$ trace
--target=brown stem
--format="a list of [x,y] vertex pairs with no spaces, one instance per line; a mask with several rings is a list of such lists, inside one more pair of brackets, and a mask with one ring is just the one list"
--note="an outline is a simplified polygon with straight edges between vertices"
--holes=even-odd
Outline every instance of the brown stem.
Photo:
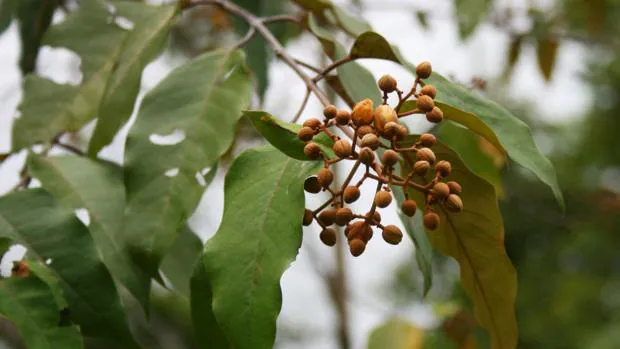
[[295,116],[291,121],[291,123],[296,123],[301,116],[306,107],[311,93],[310,89],[306,89],[306,92],[303,100]]
[[322,70],[319,74],[312,79],[312,81],[316,83],[317,82],[324,78],[328,73],[340,66],[346,63],[350,62],[354,60],[354,58],[349,55],[346,56],[333,62],[328,66]]
[[281,15],[277,15],[266,17],[261,18],[261,22],[265,24],[269,24],[279,22],[284,22],[288,21],[290,22],[301,23],[301,21],[299,17],[294,16],[290,15],[283,14]]

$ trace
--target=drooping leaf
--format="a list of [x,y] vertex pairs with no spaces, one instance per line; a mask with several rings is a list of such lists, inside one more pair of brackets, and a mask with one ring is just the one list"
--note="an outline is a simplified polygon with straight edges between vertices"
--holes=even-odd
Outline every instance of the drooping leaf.
[[511,38],[508,53],[507,65],[505,70],[505,74],[508,75],[511,73],[519,58],[521,53],[521,49],[526,35],[516,35]]
[[42,281],[46,283],[52,293],[56,303],[57,309],[62,311],[68,307],[62,288],[58,279],[50,269],[45,265],[45,261],[39,262],[35,260],[26,261],[29,271]]
[[131,20],[134,28],[126,34],[120,44],[121,48],[117,61],[106,85],[98,112],[98,122],[89,144],[88,154],[94,157],[102,148],[111,142],[118,131],[129,118],[133,110],[135,101],[139,91],[142,72],[146,65],[155,58],[163,49],[171,26],[177,12],[176,5],[150,6],[136,2],[114,2],[117,14]]
[[47,284],[31,273],[28,277],[13,277],[0,281],[0,313],[9,320],[15,324],[25,345],[30,349],[79,349],[83,348],[82,338],[78,326],[59,327],[60,315],[53,294]]
[[[243,116],[247,116],[252,122],[254,126],[268,142],[288,156],[298,160],[310,160],[305,155],[303,151],[305,143],[298,138],[297,134],[302,126],[297,124],[292,124],[283,122],[275,118],[268,113],[260,111],[245,111]],[[336,156],[332,150],[333,140],[323,133],[314,137],[313,141],[317,143],[328,158],[332,158]]]
[[72,209],[86,209],[90,220],[89,229],[104,262],[111,272],[136,298],[144,308],[148,310],[148,303],[150,288],[150,277],[144,273],[131,261],[127,248],[127,242],[123,232],[124,224],[125,194],[122,169],[116,165],[108,162],[92,160],[85,157],[70,156],[52,157],[39,157],[33,154],[29,159],[29,171],[42,182],[43,187],[50,193],[62,204]]
[[26,247],[31,255],[40,260],[49,262],[49,268],[59,281],[70,309],[71,319],[80,326],[84,335],[113,341],[119,346],[125,348],[137,348],[128,327],[118,294],[111,276],[100,259],[87,229],[77,218],[71,209],[61,206],[47,193],[42,188],[16,192],[0,198],[0,236],[9,238]]
[[557,59],[558,50],[559,44],[559,40],[554,37],[545,36],[537,39],[537,60],[539,68],[545,80],[550,81],[552,76],[554,66]]
[[392,318],[376,328],[371,333],[368,342],[368,349],[423,349],[424,338],[425,336],[423,330],[404,320],[396,318]]
[[415,16],[419,23],[423,29],[427,30],[429,29],[428,16],[428,12],[419,10],[415,12]]
[[15,16],[19,22],[19,26],[21,45],[21,54],[19,64],[21,71],[24,76],[34,71],[36,67],[36,63],[42,39],[49,27],[52,21],[53,15],[60,2],[59,0],[49,0],[45,1],[35,0],[17,0],[15,3]]
[[317,13],[319,13],[326,9],[331,8],[332,4],[330,0],[292,0],[292,3],[293,2],[304,9],[310,11]]
[[459,31],[462,40],[468,38],[474,31],[481,21],[482,21],[489,11],[493,2],[490,0],[455,0],[454,3],[456,17],[458,21]]
[[[476,319],[489,333],[493,349],[516,349],[518,333],[514,307],[517,289],[516,272],[506,253],[504,246],[504,229],[495,191],[492,185],[471,172],[456,153],[441,142],[432,147],[438,159],[449,161],[452,165],[452,173],[449,178],[458,182],[463,188],[462,197],[465,209],[459,213],[448,212],[443,206],[438,206],[436,210],[442,220],[438,230],[426,232],[433,246],[443,254],[454,258],[460,265],[461,282],[467,294],[474,304]],[[424,207],[424,196],[413,190],[408,194],[417,201],[419,207]],[[403,146],[411,145],[416,139],[410,136],[407,141],[403,142]],[[425,180],[431,181],[430,173]]]
[[366,31],[372,31],[372,27],[365,21],[358,16],[350,14],[338,6],[332,5],[332,11],[336,19],[336,24],[340,26],[345,32],[355,37]]
[[[204,189],[202,176],[205,170],[215,165],[218,159],[232,144],[236,124],[244,107],[249,103],[251,88],[249,73],[244,64],[244,55],[239,51],[214,51],[201,56],[174,70],[161,83],[145,96],[140,108],[136,122],[129,132],[125,153],[125,182],[127,198],[125,236],[132,242],[132,258],[151,276],[157,275],[159,264],[167,250],[174,242],[180,229],[196,207]],[[170,135],[179,137],[170,143],[161,143],[161,138],[167,140]]]
[[185,226],[170,249],[169,253],[165,256],[161,264],[161,269],[176,291],[185,296],[189,297],[190,293],[190,279],[193,272],[193,268],[196,264],[203,249],[203,244],[199,237],[187,226]]
[[[551,188],[560,206],[564,210],[564,201],[553,166],[549,160],[539,150],[527,125],[501,106],[472,92],[461,86],[451,82],[439,74],[435,72],[424,82],[433,85],[438,89],[437,104],[442,110],[445,118],[461,124],[484,137],[500,150],[504,151],[518,164],[533,172],[540,180]],[[405,60],[396,48],[392,47],[383,37],[376,33],[368,32],[359,36],[352,48],[350,54],[356,58],[375,58],[391,60],[398,63],[413,71],[416,67]]]
[[10,25],[13,18],[15,5],[15,0],[0,0],[0,34],[2,34]]
[[225,203],[223,220],[215,236],[207,242],[204,254],[204,263],[212,290],[213,299],[212,304],[215,317],[226,335],[237,349],[263,349],[272,348],[275,340],[276,321],[281,305],[280,277],[294,259],[301,244],[301,223],[304,210],[303,181],[310,175],[318,170],[320,162],[303,162],[288,157],[270,146],[246,151],[237,158],[228,172],[225,183]]

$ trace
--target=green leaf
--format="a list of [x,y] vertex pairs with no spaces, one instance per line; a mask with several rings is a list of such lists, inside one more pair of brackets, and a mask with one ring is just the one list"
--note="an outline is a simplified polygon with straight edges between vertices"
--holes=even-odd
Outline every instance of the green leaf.
[[10,25],[13,18],[15,5],[15,0],[0,0],[0,34],[2,34]]
[[16,192],[0,198],[0,236],[9,238],[26,247],[30,253],[39,260],[50,262],[49,268],[59,281],[70,309],[71,317],[81,328],[84,335],[113,341],[124,348],[137,348],[128,327],[116,288],[110,275],[100,259],[87,229],[75,216],[73,211],[59,205],[51,196],[41,189],[35,189]]
[[118,15],[130,19],[134,24],[133,29],[127,33],[120,44],[121,48],[114,69],[111,74],[105,88],[98,112],[98,122],[89,144],[88,154],[93,157],[105,146],[111,142],[118,131],[129,118],[133,110],[135,101],[139,91],[142,72],[146,65],[154,59],[161,52],[165,45],[169,30],[177,13],[177,5],[157,6],[148,6],[142,3],[124,2],[114,2]]
[[[467,294],[474,304],[476,318],[482,327],[486,329],[491,337],[492,349],[516,349],[518,333],[514,307],[517,289],[517,281],[516,272],[506,253],[504,246],[504,229],[495,191],[492,185],[471,172],[456,153],[439,141],[433,148],[438,159],[449,161],[452,165],[452,173],[449,178],[458,182],[463,188],[462,197],[465,209],[459,213],[448,212],[443,206],[437,206],[437,212],[442,220],[438,230],[426,232],[432,244],[439,252],[457,260],[460,266],[462,284]],[[424,196],[417,191],[413,190],[408,194],[417,201],[420,208],[424,207]],[[403,146],[411,146],[415,141],[415,137],[409,137],[407,141],[403,142]],[[432,174],[428,174],[426,180],[430,182]]]
[[50,0],[46,1],[34,0],[16,0],[15,15],[19,23],[19,27],[21,43],[21,53],[19,65],[23,75],[26,75],[35,71],[37,58],[43,36],[50,26],[54,13],[60,2],[59,0]]
[[246,151],[237,158],[228,172],[225,183],[225,203],[223,220],[215,236],[207,242],[204,254],[204,263],[212,289],[213,299],[212,304],[215,317],[234,347],[240,349],[265,349],[273,347],[276,333],[276,319],[280,311],[281,303],[280,277],[294,259],[301,244],[302,236],[301,223],[304,210],[303,181],[318,170],[320,163],[302,162],[288,157],[270,146]]
[[26,262],[31,273],[33,273],[38,278],[46,283],[51,291],[55,300],[58,311],[59,310],[67,309],[68,305],[64,295],[61,284],[54,274],[44,263],[38,262],[35,260],[29,260]]
[[62,204],[72,209],[87,209],[90,219],[89,229],[104,262],[114,277],[118,278],[123,285],[132,293],[144,308],[148,310],[148,304],[150,288],[150,277],[144,273],[132,263],[127,248],[127,243],[124,231],[125,192],[122,169],[116,165],[108,162],[92,160],[85,157],[70,156],[52,157],[40,157],[32,154],[29,158],[29,170],[33,176],[40,180],[44,188],[50,193]]
[[372,31],[372,27],[365,21],[356,16],[350,14],[338,6],[332,5],[332,11],[336,18],[337,24],[346,32],[351,35],[355,37],[366,31]]
[[302,8],[306,10],[318,13],[322,12],[324,10],[332,7],[332,4],[330,0],[292,0],[292,2],[296,4]]
[[[527,125],[498,104],[471,92],[465,88],[449,81],[435,71],[425,82],[433,85],[438,89],[437,104],[442,110],[445,118],[461,124],[484,137],[501,151],[505,151],[516,163],[532,171],[540,180],[551,188],[560,206],[564,210],[564,202],[553,165],[539,150]],[[356,58],[375,58],[391,60],[400,63],[411,71],[415,71],[415,66],[403,59],[398,50],[393,47],[378,33],[368,32],[359,36],[352,48],[350,54]]]
[[84,348],[78,326],[59,327],[60,317],[53,294],[47,284],[32,274],[25,278],[14,277],[0,281],[0,313],[9,320],[15,324],[25,345],[30,349],[77,349]]
[[557,59],[558,50],[559,44],[559,40],[554,37],[545,36],[545,37],[537,39],[537,60],[539,68],[545,80],[550,81],[552,76],[554,66]]
[[[302,125],[286,123],[275,118],[268,113],[260,111],[244,111],[244,116],[247,116],[261,135],[272,145],[288,156],[298,160],[312,160],[305,156],[303,150],[305,143],[298,138],[297,134]],[[328,158],[334,158],[335,155],[332,149],[333,144],[333,140],[323,133],[314,137],[313,141],[319,145]]]
[[521,49],[526,35],[514,35],[511,39],[508,52],[507,66],[505,70],[505,74],[508,75],[511,73],[519,58],[521,53]]
[[199,237],[187,226],[185,226],[170,249],[169,253],[165,256],[161,264],[161,269],[176,291],[185,296],[189,297],[190,293],[190,280],[193,271],[192,269],[196,264],[203,249],[203,244]]
[[[205,188],[197,177],[204,175],[204,170],[215,165],[220,156],[224,154],[231,145],[235,134],[235,126],[251,97],[251,85],[249,73],[244,64],[244,55],[237,51],[216,51],[205,54],[174,70],[156,87],[146,95],[141,105],[136,122],[129,132],[125,153],[125,181],[127,200],[125,235],[132,243],[132,257],[149,275],[156,276],[159,264],[168,249],[175,241],[179,231],[196,207]],[[156,138],[175,134],[182,140],[164,144]]]
[[455,0],[454,5],[459,28],[459,33],[462,39],[468,38],[474,31],[490,10],[493,3],[491,0]]
[[370,335],[368,342],[368,349],[423,349],[424,332],[419,328],[403,320],[396,318],[392,318],[373,330]]

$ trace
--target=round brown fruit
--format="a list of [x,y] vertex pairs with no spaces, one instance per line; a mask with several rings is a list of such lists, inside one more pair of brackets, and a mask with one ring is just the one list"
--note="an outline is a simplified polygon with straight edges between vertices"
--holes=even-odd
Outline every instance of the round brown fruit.
[[399,131],[399,127],[400,125],[396,122],[388,122],[385,126],[383,134],[386,138],[391,139],[397,135]]
[[440,224],[440,219],[439,215],[434,212],[428,212],[424,215],[423,220],[423,222],[425,227],[430,230],[434,230],[438,228]]
[[441,175],[441,177],[448,177],[450,174],[452,170],[450,162],[443,160],[442,160],[437,163],[435,167],[435,171]]
[[441,109],[437,107],[433,107],[431,111],[426,113],[426,117],[427,121],[434,123],[439,123],[443,121],[443,113]]
[[462,200],[458,195],[454,194],[449,194],[445,202],[445,205],[448,210],[452,212],[461,212],[463,209],[463,204]]
[[420,148],[416,154],[417,161],[418,160],[423,160],[427,161],[431,164],[434,164],[436,161],[436,157],[433,151],[429,148]]
[[419,137],[419,141],[422,145],[422,146],[430,148],[431,147],[435,144],[437,140],[435,136],[432,134],[428,133],[424,133]]
[[347,186],[344,190],[343,194],[343,198],[346,203],[352,203],[356,201],[360,196],[360,189],[355,186]]
[[371,165],[374,160],[375,157],[373,152],[370,148],[366,147],[365,147],[360,150],[359,156],[360,162],[367,165]]
[[391,167],[395,165],[400,159],[400,157],[397,152],[394,151],[390,149],[389,149],[384,152],[384,153],[382,157],[382,161],[386,167]]
[[[381,221],[381,216],[379,212],[375,210],[372,216],[371,223],[375,225],[380,223]],[[370,212],[367,212],[365,216],[367,219],[369,216]]]
[[347,140],[343,139],[339,139],[341,140],[336,141],[333,147],[333,150],[338,157],[342,158],[346,158],[350,155],[352,151],[352,147],[351,143]]
[[321,241],[326,245],[329,246],[333,246],[336,244],[337,236],[336,230],[332,228],[326,228],[324,229],[323,229],[319,236]]
[[330,169],[326,168],[321,168],[317,174],[317,178],[319,183],[323,188],[327,188],[333,181],[334,177],[333,173]]
[[373,127],[369,125],[363,125],[358,127],[357,132],[359,137],[362,138],[366,135],[369,134],[374,134],[374,132],[375,132]]
[[359,256],[364,252],[366,245],[361,239],[354,239],[349,242],[350,253],[355,257]]
[[403,235],[401,231],[397,226],[393,225],[389,225],[384,227],[382,234],[383,239],[388,243],[393,245],[397,245],[402,241]]
[[390,122],[398,122],[398,117],[396,111],[388,105],[384,104],[379,106],[375,109],[374,116],[374,124],[379,134],[384,134],[386,124]]
[[315,118],[311,118],[304,121],[303,126],[305,127],[309,127],[312,129],[318,129],[321,125],[321,121]]
[[414,200],[408,199],[406,201],[405,199],[401,205],[401,209],[404,214],[410,217],[414,216],[417,210],[417,204]]
[[420,90],[420,94],[429,96],[430,97],[434,99],[436,97],[437,93],[437,89],[432,85],[426,85]]
[[335,117],[336,117],[338,111],[335,105],[328,105],[328,106],[324,108],[323,113],[326,119],[331,119]]
[[312,211],[307,209],[305,209],[302,223],[303,223],[304,226],[308,226],[312,223],[314,216]]
[[386,93],[390,93],[396,90],[397,86],[397,81],[392,76],[388,75],[384,75],[378,80],[378,85],[381,90],[382,91]]
[[416,66],[416,74],[419,78],[424,79],[429,78],[432,73],[432,68],[431,63],[427,61],[422,62]]
[[428,161],[424,160],[420,160],[414,163],[413,172],[418,175],[421,176],[425,175],[428,171],[430,167],[430,163]]
[[348,208],[341,208],[336,211],[336,216],[335,223],[340,226],[344,226],[348,224],[353,218],[353,212]]
[[446,183],[448,185],[450,189],[450,193],[455,194],[459,194],[462,192],[462,188],[460,184],[458,182],[454,181],[450,181]]
[[356,239],[359,239],[367,243],[372,237],[373,233],[372,229],[370,225],[364,221],[358,221],[348,226],[348,232],[344,232],[346,236],[349,241]]
[[326,226],[330,226],[330,225],[334,224],[336,217],[336,212],[338,212],[334,209],[327,209],[318,214],[318,218],[321,223]]
[[304,147],[304,153],[307,157],[311,159],[315,159],[319,157],[321,153],[321,149],[319,145],[318,144],[313,142],[308,142]]
[[390,193],[386,191],[380,190],[382,191],[378,191],[375,195],[374,202],[378,207],[383,208],[389,206],[392,200],[392,197]]
[[357,103],[354,107],[351,116],[353,123],[358,126],[363,125],[368,125],[372,123],[373,117],[373,104],[372,100],[367,98]]
[[312,176],[312,177],[307,178],[304,183],[304,190],[307,192],[315,194],[320,192],[322,188],[318,181],[317,177],[316,176]]
[[369,133],[371,134],[367,134],[362,137],[360,145],[363,147],[367,147],[372,149],[375,150],[378,148],[379,144],[379,139],[375,134]]
[[314,135],[314,131],[312,128],[308,127],[303,127],[299,130],[298,135],[299,139],[300,139],[305,142],[312,140],[312,139]]
[[449,194],[450,196],[450,190],[447,184],[442,182],[438,182],[433,186],[433,190],[436,195],[441,198],[446,198]]
[[351,115],[348,111],[344,110],[339,110],[336,115],[336,122],[340,125],[347,125],[351,119]]
[[408,128],[401,124],[398,124],[397,133],[396,131],[396,136],[398,140],[403,140],[408,134]]
[[417,99],[417,108],[422,111],[422,112],[427,113],[431,112],[435,106],[432,98],[426,95],[420,95]]

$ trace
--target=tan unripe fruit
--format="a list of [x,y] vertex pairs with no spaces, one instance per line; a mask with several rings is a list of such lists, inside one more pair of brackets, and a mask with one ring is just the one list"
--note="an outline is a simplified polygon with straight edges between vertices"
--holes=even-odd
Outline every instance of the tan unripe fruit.
[[352,150],[352,146],[350,142],[344,139],[339,139],[341,140],[336,141],[333,147],[333,150],[338,157],[342,158],[346,158],[350,155],[351,155]]
[[436,97],[437,93],[437,89],[432,85],[426,85],[420,90],[420,94],[429,96],[430,97],[434,99]]
[[435,167],[435,171],[440,174],[441,177],[448,177],[451,173],[452,170],[450,162],[444,160],[440,160]]
[[422,146],[430,148],[431,147],[435,144],[437,140],[435,136],[433,134],[427,133],[423,133],[419,138],[419,140],[422,145]]
[[391,139],[397,135],[399,131],[399,127],[400,125],[395,122],[390,121],[386,124],[383,132],[383,136],[389,139]]
[[314,135],[314,131],[312,128],[308,127],[303,127],[299,130],[298,135],[299,139],[300,139],[305,142],[312,140],[312,139]]
[[401,231],[397,226],[393,225],[389,225],[384,227],[382,234],[383,239],[388,243],[393,245],[397,245],[402,241],[403,235]]
[[403,140],[408,134],[408,130],[404,125],[398,124],[397,133],[396,131],[396,136],[398,140]]
[[424,160],[420,160],[415,163],[413,168],[413,172],[418,175],[421,176],[425,175],[428,171],[430,167],[430,163],[428,161]]
[[371,99],[364,99],[356,104],[353,109],[351,116],[353,123],[358,126],[363,125],[368,125],[372,123],[373,119],[373,103]]
[[320,192],[322,189],[321,185],[320,185],[316,176],[312,176],[312,177],[307,178],[304,183],[304,190],[307,192],[315,194]]
[[434,164],[436,161],[436,157],[433,151],[429,148],[420,148],[416,154],[417,161],[418,160],[423,160],[427,161],[431,164]]
[[392,197],[390,193],[382,190],[383,191],[378,191],[375,195],[374,202],[378,207],[383,208],[389,206],[392,200]]
[[303,150],[305,155],[309,158],[311,159],[315,159],[319,157],[321,153],[321,149],[319,145],[318,144],[313,142],[310,142],[305,145]]
[[375,127],[379,133],[379,134],[383,134],[385,131],[385,127],[387,123],[392,122],[398,122],[398,117],[396,111],[388,105],[380,105],[375,109],[374,116],[374,123]]
[[435,106],[432,98],[428,96],[424,95],[420,95],[416,100],[418,109],[425,113],[428,113],[432,111]]
[[336,212],[338,212],[334,209],[327,209],[318,214],[318,218],[320,222],[326,226],[331,226],[329,225],[335,224],[334,223],[336,219]]
[[335,223],[340,226],[344,226],[348,224],[353,218],[353,213],[351,209],[347,208],[341,208],[336,211],[336,216]]
[[423,220],[423,222],[425,227],[430,230],[434,230],[438,228],[440,224],[440,219],[439,215],[434,212],[428,212],[424,215]]
[[445,198],[450,194],[450,190],[448,185],[447,184],[442,182],[438,182],[433,186],[433,190],[436,195],[441,198]]
[[332,228],[325,228],[320,234],[320,239],[325,245],[329,246],[333,246],[336,244],[337,236],[336,230]]
[[433,107],[431,111],[426,113],[426,117],[427,121],[434,123],[438,123],[442,122],[444,118],[443,113],[441,109],[437,107]]
[[454,194],[449,194],[445,202],[445,205],[448,210],[452,212],[461,212],[463,209],[463,204],[462,200],[458,195]]
[[397,86],[397,81],[392,76],[388,75],[384,75],[379,79],[378,84],[380,90],[386,93],[390,93],[396,90]]
[[302,223],[303,223],[304,226],[308,226],[312,223],[314,215],[313,216],[313,212],[307,209],[305,209]]
[[321,168],[323,169],[320,169],[317,175],[317,178],[319,183],[323,188],[327,188],[333,181],[334,177],[333,173],[330,169],[326,168]]
[[339,110],[336,115],[336,122],[340,125],[347,125],[351,119],[351,113],[345,110]]
[[424,79],[429,78],[432,73],[432,68],[431,63],[427,61],[422,62],[416,66],[416,74],[419,78]]
[[375,132],[373,127],[369,125],[361,125],[363,126],[359,126],[357,130],[358,134],[359,137],[361,138],[368,134],[374,134],[374,132]]
[[455,194],[459,194],[462,192],[462,188],[460,184],[458,182],[452,181],[450,181],[446,183],[448,185],[450,189],[450,193]]
[[359,256],[364,252],[366,245],[361,239],[354,239],[349,242],[350,253],[355,257]]
[[355,186],[347,186],[344,190],[343,194],[343,198],[346,203],[352,203],[356,201],[360,196],[360,189]]
[[303,126],[308,127],[309,127],[312,129],[317,129],[321,126],[322,122],[315,118],[311,118],[305,121],[304,120]]
[[406,201],[405,199],[401,205],[401,209],[404,214],[410,217],[414,216],[417,210],[417,204],[414,200],[408,199]]
[[373,151],[369,148],[365,147],[360,150],[359,158],[362,164],[371,165],[375,158]]
[[371,134],[367,134],[362,137],[360,145],[363,147],[367,147],[372,149],[375,150],[378,148],[380,141],[379,143],[379,139],[375,134],[369,133]]
[[398,163],[400,159],[400,157],[397,152],[394,151],[390,149],[389,149],[384,152],[384,153],[382,157],[382,161],[386,167],[391,167]]
[[324,108],[323,115],[324,113],[325,118],[330,119],[335,118],[337,115],[338,110],[337,110],[336,106],[332,105],[328,105],[328,106]]

